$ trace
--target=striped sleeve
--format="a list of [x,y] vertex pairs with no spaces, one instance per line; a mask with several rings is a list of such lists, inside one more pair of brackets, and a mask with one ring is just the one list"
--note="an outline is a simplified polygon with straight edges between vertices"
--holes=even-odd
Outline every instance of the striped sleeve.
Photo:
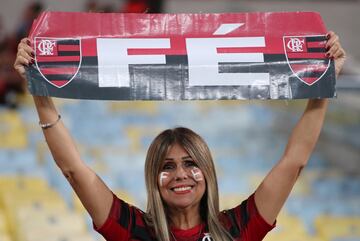
[[94,229],[98,232],[108,241],[122,241],[129,240],[132,220],[133,219],[132,215],[134,212],[130,209],[134,209],[130,205],[118,198],[114,194],[112,206],[108,217],[104,224],[100,227],[96,227],[94,224]]
[[225,211],[222,213],[225,214],[226,220],[227,228],[230,233],[235,240],[248,241],[260,241],[264,238],[267,233],[275,227],[275,223],[272,225],[268,224],[260,214],[256,206],[254,198],[254,193],[249,198],[236,207]]

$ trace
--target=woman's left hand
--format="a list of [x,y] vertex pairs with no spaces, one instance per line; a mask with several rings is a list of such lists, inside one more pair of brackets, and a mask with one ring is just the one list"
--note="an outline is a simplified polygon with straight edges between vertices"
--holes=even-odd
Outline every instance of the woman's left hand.
[[333,31],[328,31],[327,36],[328,40],[326,44],[327,53],[326,53],[328,58],[330,58],[334,59],[335,63],[335,70],[336,76],[338,76],[342,69],[346,59],[346,53],[342,47],[339,40],[339,36],[334,33]]

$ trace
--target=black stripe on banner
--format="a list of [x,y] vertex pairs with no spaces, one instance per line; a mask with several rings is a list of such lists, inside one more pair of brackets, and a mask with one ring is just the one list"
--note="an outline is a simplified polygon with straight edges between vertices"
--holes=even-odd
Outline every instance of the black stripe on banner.
[[82,66],[87,66],[87,67],[95,65],[98,65],[98,61],[97,56],[83,56],[82,59]]
[[291,64],[295,64],[310,65],[326,65],[328,64],[328,60],[324,59],[319,60],[315,59],[289,59],[289,61]]
[[46,68],[57,67],[61,68],[66,67],[78,67],[79,65],[79,61],[71,61],[67,62],[37,62],[37,64],[39,67],[40,68]]
[[324,73],[323,71],[319,72],[313,72],[307,71],[309,72],[298,72],[297,75],[302,78],[309,78],[307,77],[314,78],[318,78]]
[[286,56],[285,54],[264,54],[264,62],[281,62],[285,61],[285,62],[287,61]]
[[59,51],[58,54],[58,56],[80,56],[80,51]]
[[51,81],[52,80],[69,80],[75,75],[62,75],[58,74],[60,75],[51,74],[51,75],[49,74],[44,76],[46,77],[46,78]]
[[313,53],[325,53],[326,52],[326,48],[308,48],[308,52]]
[[228,62],[230,63],[219,63],[219,73],[261,73],[268,72],[268,67],[267,63],[261,62],[262,63],[254,62],[245,62],[239,63],[233,62],[235,63]]
[[59,40],[57,41],[57,45],[79,45],[79,40],[73,40],[69,39],[71,40]]
[[325,59],[319,58],[310,58],[312,59],[306,58],[290,58],[288,59],[290,63],[294,62],[301,61],[305,63],[308,61],[311,62],[318,63],[322,62],[320,63],[326,62],[327,64],[328,60],[324,58]]
[[328,40],[326,38],[326,36],[313,36],[311,37],[306,37],[306,41],[309,42],[319,42]]
[[166,55],[166,63],[168,64],[177,65],[182,64],[187,65],[188,63],[188,59],[187,55]]

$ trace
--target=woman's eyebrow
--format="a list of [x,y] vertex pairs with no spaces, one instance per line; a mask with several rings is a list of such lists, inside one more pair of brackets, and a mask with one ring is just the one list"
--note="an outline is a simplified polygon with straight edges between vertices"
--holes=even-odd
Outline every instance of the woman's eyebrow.
[[182,157],[181,159],[186,160],[191,159],[192,161],[192,157],[190,156],[184,156],[186,157]]
[[[180,158],[183,160],[187,160],[191,159],[192,161],[192,157],[190,156],[185,156]],[[173,161],[176,159],[174,158],[167,157],[163,160],[166,161]]]

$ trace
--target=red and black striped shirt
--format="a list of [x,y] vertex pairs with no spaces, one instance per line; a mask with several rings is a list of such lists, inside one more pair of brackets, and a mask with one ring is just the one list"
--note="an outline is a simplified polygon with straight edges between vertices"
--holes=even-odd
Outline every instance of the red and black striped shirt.
[[[144,217],[144,212],[137,208],[128,204],[115,196],[109,216],[105,223],[100,227],[94,229],[97,231],[108,241],[156,241],[157,239],[153,228],[147,226]],[[261,241],[269,231],[274,228],[275,225],[268,224],[260,215],[256,207],[253,194],[249,198],[236,207],[231,209],[222,211],[220,214],[220,220],[232,236],[235,241]],[[177,241],[217,241],[210,239],[205,223],[188,230],[181,230],[174,228],[170,229]]]

